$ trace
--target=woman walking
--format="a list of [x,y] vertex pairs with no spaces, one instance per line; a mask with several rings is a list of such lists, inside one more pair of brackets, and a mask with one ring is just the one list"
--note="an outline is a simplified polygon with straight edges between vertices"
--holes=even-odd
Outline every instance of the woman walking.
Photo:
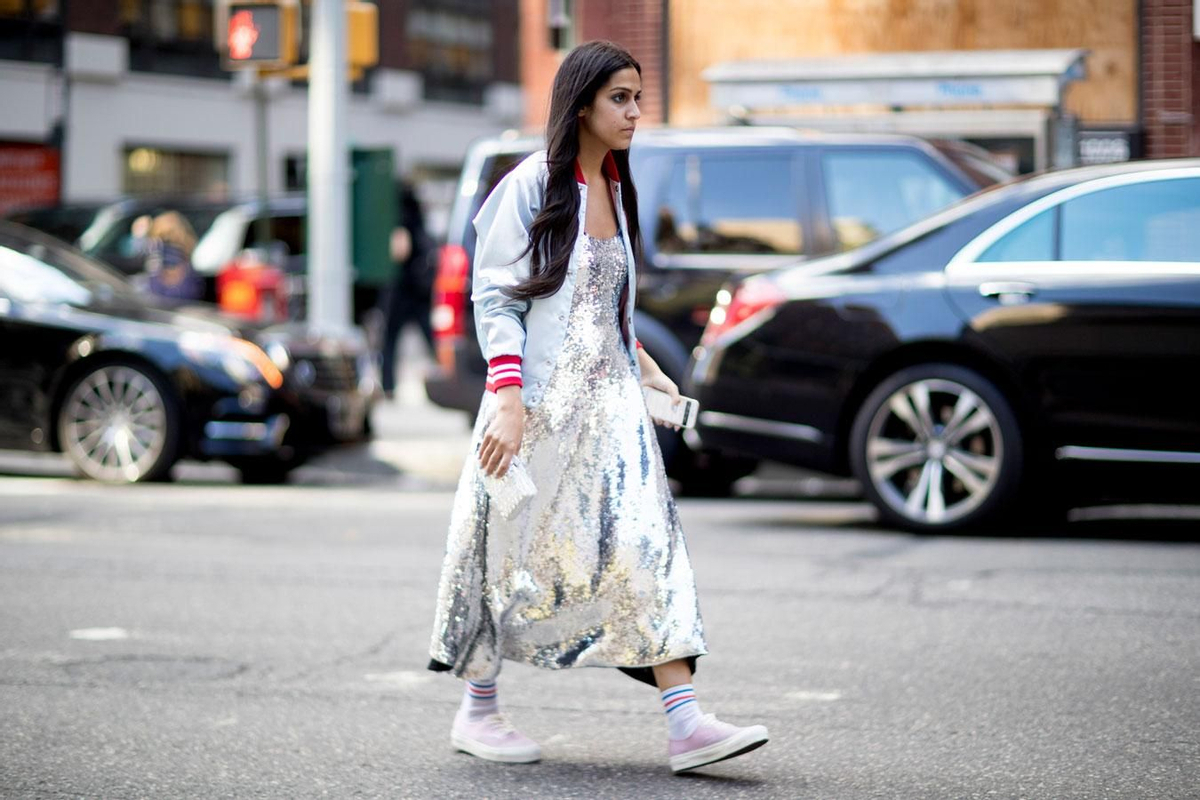
[[[642,388],[649,385],[678,398],[678,389],[635,340],[633,323],[639,236],[636,193],[629,172],[628,149],[640,114],[641,68],[626,50],[610,42],[589,42],[568,53],[554,78],[546,150],[529,156],[497,185],[474,220],[478,236],[472,297],[478,335],[489,365],[487,387],[472,438],[476,458],[467,460],[457,489],[439,590],[430,668],[466,678],[465,694],[450,735],[456,748],[486,759],[522,763],[540,759],[539,745],[518,732],[499,711],[497,681],[503,658],[547,668],[612,667],[659,689],[669,725],[669,763],[676,773],[748,752],[768,741],[764,726],[736,727],[701,713],[691,681],[696,658],[706,652],[692,569]],[[518,454],[538,491],[510,517],[488,499],[483,476],[503,477]]]

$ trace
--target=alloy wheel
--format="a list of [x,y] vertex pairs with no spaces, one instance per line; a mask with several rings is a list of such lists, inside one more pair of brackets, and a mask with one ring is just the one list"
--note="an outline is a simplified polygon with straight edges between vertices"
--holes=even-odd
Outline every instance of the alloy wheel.
[[930,526],[948,525],[966,516],[986,501],[997,487],[1004,455],[1004,440],[995,413],[977,393],[954,380],[931,378],[911,382],[895,390],[872,416],[866,439],[866,468],[873,487],[892,510],[915,523]]
[[164,397],[151,379],[139,370],[123,365],[99,367],[77,383],[64,403],[61,420],[62,445],[82,471],[92,478],[107,482],[130,483],[145,479],[162,459],[168,440],[168,416]]

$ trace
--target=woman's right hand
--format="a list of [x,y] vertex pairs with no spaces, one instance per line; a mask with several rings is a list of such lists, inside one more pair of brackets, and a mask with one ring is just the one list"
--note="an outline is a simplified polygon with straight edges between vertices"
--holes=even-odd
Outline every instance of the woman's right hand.
[[499,403],[497,412],[485,431],[478,456],[480,464],[485,473],[500,478],[506,473],[513,458],[519,450],[523,438],[525,410],[521,396],[521,387],[514,385],[500,387],[497,392]]

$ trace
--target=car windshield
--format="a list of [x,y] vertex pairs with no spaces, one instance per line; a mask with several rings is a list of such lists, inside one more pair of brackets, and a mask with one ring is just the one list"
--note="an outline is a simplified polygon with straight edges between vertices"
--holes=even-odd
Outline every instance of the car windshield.
[[133,297],[137,294],[121,277],[70,248],[54,243],[20,235],[4,228],[0,233],[0,294],[16,302],[63,304],[86,306],[120,297]]

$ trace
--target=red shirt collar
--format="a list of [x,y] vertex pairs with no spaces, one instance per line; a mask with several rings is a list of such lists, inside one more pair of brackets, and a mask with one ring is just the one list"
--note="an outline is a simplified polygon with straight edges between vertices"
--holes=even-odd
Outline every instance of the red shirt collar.
[[[609,179],[616,182],[620,182],[620,178],[616,163],[611,150],[606,153],[602,165],[603,172]],[[586,179],[577,158],[575,164],[575,171],[577,182],[586,185]]]

